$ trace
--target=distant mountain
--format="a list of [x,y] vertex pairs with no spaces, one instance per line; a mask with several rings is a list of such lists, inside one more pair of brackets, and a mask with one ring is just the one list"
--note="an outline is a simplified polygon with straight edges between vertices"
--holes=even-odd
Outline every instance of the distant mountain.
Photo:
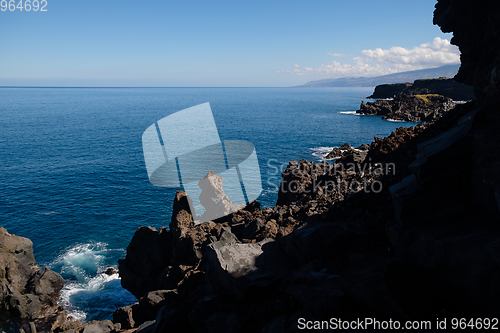
[[398,73],[381,76],[373,77],[340,78],[338,79],[326,79],[309,82],[299,87],[374,87],[381,84],[389,84],[407,82],[412,82],[418,79],[424,79],[444,77],[453,78],[458,71],[460,64],[455,65],[447,65],[436,68],[418,70]]

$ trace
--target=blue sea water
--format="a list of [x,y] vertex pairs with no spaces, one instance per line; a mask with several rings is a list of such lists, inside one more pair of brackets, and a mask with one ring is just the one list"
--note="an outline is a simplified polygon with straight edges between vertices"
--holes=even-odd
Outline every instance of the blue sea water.
[[291,160],[321,160],[323,153],[346,142],[355,146],[373,141],[374,136],[383,137],[400,126],[415,125],[385,121],[376,116],[361,116],[348,113],[359,108],[360,102],[373,92],[373,88],[0,88],[0,224],[13,234],[30,238],[34,244],[35,256],[40,265],[47,265],[63,275],[65,282],[61,302],[73,316],[84,321],[111,318],[113,309],[137,301],[129,292],[121,288],[118,275],[104,275],[104,270],[125,256],[125,249],[137,228],[144,225],[158,228],[169,224],[174,194],[177,189],[157,188],[149,183],[143,157],[141,137],[145,129],[156,121],[172,113],[202,103],[209,102],[222,140],[248,140],[255,145],[261,170],[263,191],[258,201],[264,206],[275,206],[280,176],[276,169]]

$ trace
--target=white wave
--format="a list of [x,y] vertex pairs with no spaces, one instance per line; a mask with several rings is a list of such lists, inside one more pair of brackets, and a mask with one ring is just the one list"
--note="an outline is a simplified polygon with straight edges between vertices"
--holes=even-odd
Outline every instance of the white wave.
[[342,114],[357,115],[362,115],[355,112],[357,111],[342,111],[338,113]]
[[391,119],[386,119],[387,121],[394,122],[406,122],[402,120]]
[[61,291],[61,296],[59,301],[59,305],[65,306],[68,315],[80,321],[85,322],[87,318],[87,313],[78,306],[72,303],[73,296],[81,296],[81,294],[86,294],[88,299],[89,298],[96,295],[100,291],[104,290],[109,282],[115,280],[120,280],[118,273],[109,275],[102,273],[94,277],[90,277],[86,278],[86,282],[82,283],[74,281],[70,281],[66,283]]
[[118,273],[109,275],[103,272],[111,265],[106,265],[106,261],[116,262],[116,259],[123,256],[125,250],[119,249],[108,249],[108,244],[104,243],[91,242],[86,244],[78,244],[67,250],[58,257],[51,265],[52,269],[60,273],[65,279],[64,287],[61,291],[61,296],[59,300],[59,304],[65,307],[68,314],[78,320],[84,322],[90,319],[102,319],[110,316],[113,310],[121,306],[135,302],[135,298],[127,291],[121,287]]
[[59,213],[55,211],[51,211],[49,212],[36,212],[37,215],[44,215],[48,216],[49,215],[57,214]]
[[79,244],[69,249],[58,257],[51,266],[60,268],[60,273],[64,275],[71,275],[78,278],[82,278],[88,275],[93,275],[97,273],[100,266],[102,266],[105,258],[105,253],[107,250],[107,244],[103,243],[89,243],[87,244]]
[[63,288],[61,291],[61,295],[58,304],[66,308],[67,315],[72,317],[76,320],[83,322],[85,322],[87,316],[86,312],[72,305],[70,300],[73,295],[85,290],[84,285],[85,284],[66,282]]
[[325,159],[325,156],[335,147],[318,147],[314,148],[308,148],[313,151],[312,154],[315,157],[319,160],[321,161],[324,160],[331,160],[329,159]]

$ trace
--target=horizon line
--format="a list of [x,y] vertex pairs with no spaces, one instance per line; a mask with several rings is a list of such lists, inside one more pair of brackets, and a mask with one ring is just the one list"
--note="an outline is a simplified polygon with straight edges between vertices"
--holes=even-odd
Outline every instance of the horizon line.
[[125,88],[129,89],[138,88],[176,88],[180,89],[189,88],[288,88],[301,87],[299,86],[277,86],[273,87],[269,86],[240,86],[236,87],[224,86],[205,86],[185,87],[181,86],[179,87],[171,86],[173,87],[167,86],[110,86],[0,86],[0,88]]

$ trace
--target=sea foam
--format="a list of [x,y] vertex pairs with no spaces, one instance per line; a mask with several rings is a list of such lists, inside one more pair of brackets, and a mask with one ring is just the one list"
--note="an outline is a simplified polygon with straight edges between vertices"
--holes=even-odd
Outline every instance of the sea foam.
[[93,242],[85,244],[78,244],[68,249],[54,261],[51,267],[62,275],[65,280],[60,299],[59,304],[65,307],[68,314],[77,320],[84,322],[89,318],[96,319],[110,319],[113,311],[122,306],[136,302],[135,297],[129,292],[121,287],[120,278],[117,272],[109,275],[104,272],[110,267],[117,266],[107,264],[111,261],[116,263],[115,259],[124,256],[124,249],[109,249],[106,243]]
[[331,152],[334,147],[316,147],[314,148],[310,148],[311,151],[312,149],[312,154],[316,159],[321,161],[325,160],[329,160],[330,159],[325,159],[325,156],[330,152]]

